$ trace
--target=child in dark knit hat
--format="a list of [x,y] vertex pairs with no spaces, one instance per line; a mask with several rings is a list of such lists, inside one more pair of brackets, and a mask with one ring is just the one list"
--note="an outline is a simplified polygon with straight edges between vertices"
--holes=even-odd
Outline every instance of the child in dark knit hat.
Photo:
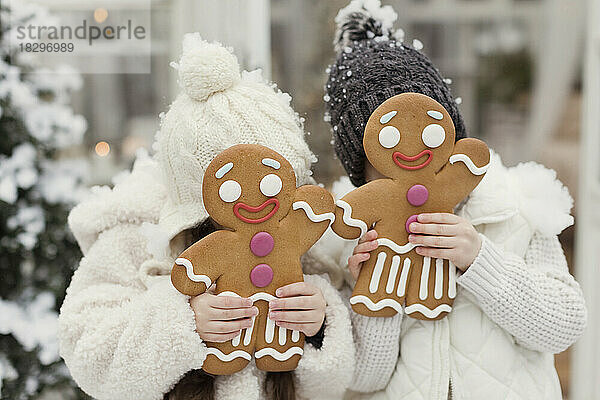
[[[404,317],[402,312],[388,318],[368,317],[352,312],[354,336],[358,351],[355,377],[351,387],[356,392],[373,393],[359,398],[422,399],[474,399],[493,398],[562,399],[560,387],[553,362],[553,354],[565,350],[582,334],[586,323],[586,309],[580,288],[569,272],[557,235],[573,222],[570,212],[572,199],[553,171],[534,163],[521,164],[513,168],[503,166],[499,156],[492,152],[488,172],[477,188],[455,210],[456,214],[440,213],[420,214],[410,227],[409,242],[419,245],[417,254],[449,259],[459,269],[458,288],[453,310],[447,317],[436,321],[421,321]],[[327,112],[325,119],[331,123],[334,149],[350,178],[333,186],[338,196],[381,176],[368,162],[363,147],[363,135],[366,123],[376,108],[389,98],[402,93],[420,93],[433,98],[447,110],[454,123],[457,140],[467,137],[465,125],[445,79],[422,51],[422,45],[417,39],[410,45],[404,42],[404,32],[392,28],[397,15],[390,6],[381,6],[380,0],[354,0],[336,16],[337,30],[334,43],[337,53],[336,62],[329,67],[325,97]],[[376,226],[356,242],[330,249],[340,268],[349,270],[346,292],[350,292],[363,263],[378,246]],[[421,136],[421,132],[401,132],[407,135]]]

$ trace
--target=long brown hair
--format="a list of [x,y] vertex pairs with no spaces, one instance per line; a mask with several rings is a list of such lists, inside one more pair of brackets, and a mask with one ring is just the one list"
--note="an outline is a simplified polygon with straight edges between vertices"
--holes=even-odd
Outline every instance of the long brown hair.
[[[215,400],[215,377],[201,370],[192,370],[185,374],[170,392],[164,395],[163,400]],[[295,387],[293,373],[290,371],[286,372],[267,372],[264,384],[264,390],[269,399],[276,400],[295,400]],[[199,225],[191,229],[186,232],[186,248],[216,230],[214,223],[209,217]]]

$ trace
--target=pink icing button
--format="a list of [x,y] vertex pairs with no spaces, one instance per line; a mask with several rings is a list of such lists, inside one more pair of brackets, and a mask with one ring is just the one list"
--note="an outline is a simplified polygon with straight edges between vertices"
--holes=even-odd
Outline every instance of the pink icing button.
[[274,274],[273,270],[269,265],[265,264],[259,264],[253,268],[250,274],[250,278],[252,283],[257,287],[264,287],[268,285],[272,282]]
[[257,232],[252,238],[250,244],[250,248],[253,254],[259,257],[263,257],[271,253],[274,247],[274,238],[269,233],[265,232]]
[[411,187],[407,192],[406,196],[409,203],[414,206],[420,206],[424,204],[428,199],[429,194],[427,189],[424,185],[416,184]]
[[417,215],[411,215],[407,220],[405,226],[407,232],[410,233],[411,233],[410,229],[409,228],[410,224],[414,222],[417,222]]

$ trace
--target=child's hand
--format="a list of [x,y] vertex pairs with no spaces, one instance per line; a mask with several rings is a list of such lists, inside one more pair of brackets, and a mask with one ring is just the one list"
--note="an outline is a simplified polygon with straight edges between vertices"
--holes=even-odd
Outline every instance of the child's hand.
[[354,279],[357,280],[361,269],[364,262],[370,258],[370,252],[374,250],[378,247],[377,238],[377,232],[374,230],[370,230],[361,238],[360,238],[357,245],[354,249],[353,255],[349,257],[348,262],[348,267]]
[[435,258],[441,258],[450,260],[454,265],[464,272],[472,263],[478,254],[481,247],[481,239],[475,229],[469,221],[456,215],[448,213],[426,213],[418,215],[418,222],[414,222],[410,224],[409,228],[412,234],[409,237],[409,242],[422,245],[425,247],[417,247],[416,251],[419,255]]
[[239,298],[231,296],[217,296],[208,291],[200,295],[190,298],[190,304],[195,314],[196,326],[196,330],[202,340],[212,342],[225,342],[234,338],[240,334],[242,329],[250,327],[252,322],[251,317],[258,315],[258,308],[251,305],[253,300],[246,298]]
[[325,316],[326,302],[320,289],[305,282],[297,282],[282,287],[276,290],[276,295],[280,298],[269,301],[269,318],[275,321],[277,326],[302,332],[308,337],[314,336],[321,329]]

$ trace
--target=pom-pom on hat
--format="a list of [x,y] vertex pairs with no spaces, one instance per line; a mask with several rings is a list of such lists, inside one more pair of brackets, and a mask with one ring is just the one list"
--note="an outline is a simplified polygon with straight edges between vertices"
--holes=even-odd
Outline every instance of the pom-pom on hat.
[[400,29],[394,30],[393,25],[398,16],[390,6],[382,6],[379,0],[352,0],[349,5],[340,10],[335,20],[337,27],[334,45],[338,55],[334,64],[329,67],[324,99],[327,112],[325,119],[331,123],[333,130],[334,148],[351,181],[356,187],[365,183],[364,169],[366,158],[362,142],[365,125],[373,111],[387,99],[401,93],[412,92],[424,94],[434,99],[444,106],[452,118],[456,129],[456,141],[467,136],[463,120],[448,86],[437,69],[420,50],[422,44],[415,39],[412,46],[403,43],[405,33]]
[[239,82],[240,78],[239,66],[236,57],[230,51],[219,45],[203,41],[198,34],[189,34],[184,36],[183,45],[183,54],[177,67],[180,85],[191,99],[198,101],[205,101],[211,94],[226,90]]
[[227,148],[237,144],[260,144],[275,150],[287,159],[293,167],[298,185],[312,183],[310,165],[316,160],[304,140],[304,132],[300,119],[290,106],[291,97],[277,89],[275,85],[264,81],[259,70],[251,72],[241,71],[236,58],[230,50],[217,43],[209,43],[201,39],[198,33],[186,34],[183,41],[183,52],[179,62],[171,65],[178,70],[181,91],[162,119],[155,146],[156,157],[161,167],[169,194],[167,202],[161,211],[159,226],[171,238],[183,230],[197,225],[208,217],[202,201],[202,180],[206,168],[215,156]]

